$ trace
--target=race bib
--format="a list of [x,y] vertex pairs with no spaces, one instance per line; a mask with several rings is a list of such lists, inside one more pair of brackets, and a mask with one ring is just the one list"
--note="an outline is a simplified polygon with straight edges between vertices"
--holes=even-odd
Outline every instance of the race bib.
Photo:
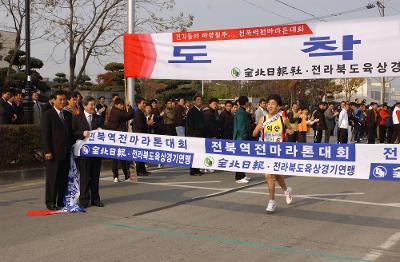
[[266,133],[265,137],[265,141],[268,142],[282,142],[282,133],[280,132],[269,132],[271,133]]

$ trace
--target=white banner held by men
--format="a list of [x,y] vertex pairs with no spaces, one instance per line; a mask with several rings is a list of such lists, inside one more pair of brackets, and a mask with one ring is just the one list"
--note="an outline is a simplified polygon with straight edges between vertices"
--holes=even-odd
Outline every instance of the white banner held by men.
[[255,80],[300,79],[364,77],[400,76],[400,16],[393,17],[290,25],[235,29],[172,33],[146,34],[124,34],[124,60],[126,77],[150,78],[155,79],[220,80]]
[[180,166],[220,170],[237,172],[278,174],[295,176],[314,177],[327,177],[400,181],[400,145],[391,145],[379,144],[375,145],[353,144],[318,144],[296,143],[270,143],[255,141],[238,141],[157,135],[129,133],[104,130],[90,132],[90,137],[83,141],[78,141],[74,147],[74,155],[79,156],[100,157]]

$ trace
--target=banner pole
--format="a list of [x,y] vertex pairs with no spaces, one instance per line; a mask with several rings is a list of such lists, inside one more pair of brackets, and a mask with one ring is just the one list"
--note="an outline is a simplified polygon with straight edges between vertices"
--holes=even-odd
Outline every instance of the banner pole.
[[[382,105],[385,101],[386,83],[386,81],[385,77],[382,77],[381,80],[381,93],[380,102]],[[377,2],[379,10],[381,17],[385,17],[385,9],[384,0],[380,0]]]
[[[128,0],[128,33],[130,34],[134,33],[135,19],[135,11],[136,1],[134,0]],[[126,99],[128,99],[132,107],[134,106],[135,100],[135,80],[136,79],[128,77],[130,78],[127,78],[127,94]]]
[[[134,184],[136,184],[138,182],[138,178],[136,172],[136,166],[135,164],[131,165],[135,167],[135,171],[132,173],[130,172],[131,162],[128,163],[129,172],[131,173],[130,176],[130,181]],[[124,91],[125,99],[127,99],[128,95],[128,83],[127,78],[124,78]],[[133,132],[132,127],[130,123],[133,121],[129,121],[128,124],[128,132]],[[127,113],[129,110],[127,105],[125,109]],[[131,104],[133,103],[131,102],[130,102]]]

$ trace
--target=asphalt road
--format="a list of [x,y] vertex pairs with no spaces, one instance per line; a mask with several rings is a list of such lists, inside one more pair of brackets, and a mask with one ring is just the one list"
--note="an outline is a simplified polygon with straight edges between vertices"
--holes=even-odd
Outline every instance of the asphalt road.
[[26,217],[27,210],[44,209],[44,182],[41,176],[19,180],[14,183],[9,179],[0,186],[0,261],[97,261],[247,261],[371,261],[400,262],[400,184],[393,182],[364,181],[344,179],[314,179],[298,177],[291,177],[286,180],[294,190],[294,203],[290,206],[286,206],[282,192],[278,189],[278,210],[273,216],[265,213],[267,199],[266,188],[261,175],[252,175],[250,186],[235,185],[233,173],[217,172],[199,177],[190,177],[186,169],[170,168],[156,171],[150,177],[140,178],[138,185],[128,182],[112,183],[110,172],[103,172],[100,191],[105,208],[90,207],[85,214],[60,214],[44,217]]

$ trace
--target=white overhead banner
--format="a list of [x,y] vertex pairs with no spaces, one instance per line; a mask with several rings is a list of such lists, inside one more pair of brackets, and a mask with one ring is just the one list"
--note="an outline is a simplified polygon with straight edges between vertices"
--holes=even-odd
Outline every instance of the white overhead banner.
[[77,142],[74,147],[75,156],[112,158],[121,160],[146,162],[156,164],[161,164],[237,172],[278,174],[295,176],[343,178],[381,180],[400,181],[400,145],[394,144],[390,145],[382,144],[373,145],[359,144],[268,143],[257,141],[239,141],[184,137],[131,133],[103,130],[90,131],[89,138]]
[[290,25],[188,32],[149,34],[124,34],[124,60],[126,77],[161,79],[216,80],[266,80],[289,79],[341,78],[358,77],[400,76],[400,16],[392,17]]

